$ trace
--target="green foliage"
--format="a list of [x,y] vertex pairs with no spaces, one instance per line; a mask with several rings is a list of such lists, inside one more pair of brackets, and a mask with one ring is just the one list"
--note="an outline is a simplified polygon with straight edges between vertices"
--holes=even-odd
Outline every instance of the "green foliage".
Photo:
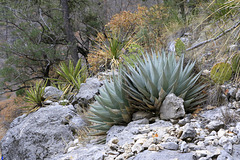
[[[91,2],[87,0],[75,1],[67,1],[67,6],[70,16],[68,17],[69,25],[66,25],[63,12],[65,10],[60,0],[34,1],[5,1],[0,4],[0,22],[4,22],[6,25],[6,37],[10,37],[11,42],[8,42],[4,44],[0,44],[0,48],[1,56],[7,57],[8,59],[2,69],[2,76],[5,82],[16,82],[10,84],[17,84],[11,88],[14,88],[21,85],[30,79],[45,79],[50,77],[50,73],[55,66],[69,58],[70,53],[73,57],[77,51],[76,45],[82,53],[88,53],[88,49],[90,44],[89,37],[96,34],[96,29],[99,29],[100,23],[100,19],[98,14],[99,10],[96,6],[96,2]],[[82,43],[78,43],[75,37],[81,37]],[[11,67],[11,72],[6,73]],[[5,83],[6,85],[11,83]],[[9,89],[12,86],[8,86]],[[68,37],[73,37],[72,39]]]
[[129,104],[125,96],[125,92],[122,88],[122,84],[123,82],[120,75],[118,78],[114,75],[113,76],[113,80],[109,80],[111,81],[109,82],[106,80],[103,87],[100,90],[100,95],[94,97],[98,101],[92,105],[91,106],[90,111],[91,113],[88,118],[95,124],[95,125],[91,127],[99,131],[95,132],[97,133],[93,133],[93,135],[104,135],[111,127],[112,126],[116,124],[125,124],[131,121],[131,110],[129,106]]
[[78,91],[80,89],[81,83],[84,83],[87,77],[86,68],[87,67],[82,67],[81,62],[81,60],[79,59],[75,67],[71,60],[70,60],[68,65],[65,63],[64,62],[60,63],[59,68],[56,72],[60,77],[60,79],[54,79],[59,83],[57,83],[59,90],[60,88],[63,92],[64,90],[64,95],[70,93],[75,89]]
[[136,43],[132,43],[132,45],[131,43],[127,49],[128,52],[127,53],[122,55],[123,61],[128,63],[132,66],[134,66],[134,63],[133,62],[137,60],[137,57],[141,57],[144,50],[143,47],[142,47]]
[[221,62],[222,63],[218,63],[213,66],[211,70],[210,76],[213,81],[218,84],[222,84],[226,81],[230,80],[231,76],[232,76],[232,72],[231,65],[227,63]]
[[16,91],[16,95],[17,97],[22,96],[24,96],[26,94],[26,90],[22,88],[23,89],[18,89],[20,90]]
[[132,107],[142,110],[153,111],[158,114],[162,102],[166,96],[170,93],[174,93],[175,95],[184,99],[185,111],[189,112],[193,110],[195,106],[203,102],[206,95],[202,93],[203,88],[204,90],[205,85],[197,84],[197,80],[200,78],[201,72],[196,75],[192,73],[195,62],[190,62],[184,67],[183,61],[184,59],[183,55],[177,63],[174,54],[168,54],[167,57],[163,51],[162,55],[158,54],[152,53],[152,57],[148,54],[143,60],[139,59],[135,63],[135,68],[130,66],[124,72],[124,79],[127,83],[124,83],[124,87],[129,98],[129,102]]
[[240,54],[238,53],[239,54],[235,54],[232,58],[231,63],[233,72],[238,74],[240,71]]
[[185,45],[182,41],[182,40],[178,38],[176,41],[175,46],[175,51],[178,56],[180,56],[185,53],[186,53],[186,49]]
[[212,13],[211,12],[212,16],[210,17],[216,20],[225,19],[228,17],[232,16],[234,14],[235,10],[233,9],[233,5],[231,8],[231,5],[232,1],[230,4],[228,0],[215,0],[213,1],[212,1],[209,7],[209,9]]
[[[133,41],[133,38],[126,37],[125,35],[122,35],[120,31],[117,31],[115,32],[103,34],[104,33],[98,33],[98,37],[96,39],[96,46],[93,52],[93,54],[95,54],[101,56],[105,59],[105,66],[107,70],[107,65],[110,60],[111,69],[117,69],[120,62],[120,58],[123,54],[125,50],[130,46]],[[90,56],[89,61],[92,66],[100,65],[99,64],[100,59],[91,58]]]
[[39,107],[43,107],[44,97],[43,99],[44,92],[47,82],[48,81],[44,82],[41,80],[36,82],[34,87],[31,87],[31,88],[27,90],[26,95],[27,93],[26,100],[26,101],[32,104],[33,104],[33,106],[29,106],[34,108]]

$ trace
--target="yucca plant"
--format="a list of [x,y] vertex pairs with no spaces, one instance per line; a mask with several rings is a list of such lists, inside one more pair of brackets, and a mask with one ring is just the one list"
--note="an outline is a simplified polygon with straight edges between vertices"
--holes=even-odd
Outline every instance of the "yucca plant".
[[128,64],[128,69],[124,69],[124,77],[123,75],[125,81],[124,85],[124,89],[127,93],[130,105],[133,107],[141,110],[152,111],[158,114],[161,106],[162,102],[168,94],[173,93],[177,96],[183,98],[184,102],[185,110],[188,112],[193,110],[195,106],[201,103],[205,100],[206,95],[202,93],[203,88],[204,90],[205,85],[201,85],[200,83],[196,83],[201,75],[201,72],[196,75],[192,73],[195,63],[189,61],[184,68],[184,57],[183,55],[177,63],[176,59],[174,54],[168,54],[168,56],[163,52],[161,55],[159,54],[152,53],[152,56],[148,55],[142,59],[138,59],[135,63],[135,68]]
[[93,52],[106,58],[105,63],[106,68],[107,66],[107,64],[110,59],[111,68],[114,69],[118,67],[120,58],[122,55],[124,50],[126,50],[133,41],[133,38],[130,38],[125,35],[122,35],[119,30],[119,32],[115,31],[116,32],[101,34],[103,33],[99,33],[98,36],[97,40],[95,41],[97,45],[97,46]]
[[43,103],[45,99],[43,98],[44,92],[47,82],[48,81],[44,82],[41,80],[36,82],[34,87],[32,87],[26,91],[26,101],[34,105],[28,107],[32,107],[35,108],[38,107],[42,107],[43,105]]
[[81,60],[79,59],[75,67],[71,60],[70,60],[68,65],[65,63],[64,62],[60,63],[59,68],[56,72],[57,72],[60,77],[59,79],[53,79],[57,81],[58,88],[65,92],[64,93],[63,95],[70,93],[75,89],[79,90],[82,82],[83,84],[86,80],[87,76],[86,71],[86,67],[82,67],[81,64]]
[[100,95],[94,97],[97,100],[90,108],[89,120],[94,124],[96,124],[91,127],[97,130],[97,132],[92,134],[95,135],[105,135],[106,133],[111,127],[112,126],[116,124],[125,124],[131,121],[131,110],[129,106],[129,104],[126,98],[125,97],[125,93],[123,89],[122,88],[122,81],[121,76],[115,77],[117,76],[113,75],[113,79],[110,79],[110,83],[106,80],[103,87],[100,90]]

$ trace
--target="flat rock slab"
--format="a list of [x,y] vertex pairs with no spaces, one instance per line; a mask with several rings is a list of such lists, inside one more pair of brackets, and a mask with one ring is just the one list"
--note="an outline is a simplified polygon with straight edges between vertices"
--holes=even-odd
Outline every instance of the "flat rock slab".
[[47,160],[103,160],[104,153],[105,153],[104,149],[104,145],[96,145],[88,144],[87,146],[83,147],[81,147],[72,151],[69,153],[65,154],[61,154],[57,155],[55,157],[44,159]]
[[193,160],[193,154],[191,153],[179,153],[178,151],[164,150],[159,152],[151,151],[147,151],[147,150],[143,152],[138,154],[134,157],[130,158],[132,160],[170,160],[174,159],[183,160]]

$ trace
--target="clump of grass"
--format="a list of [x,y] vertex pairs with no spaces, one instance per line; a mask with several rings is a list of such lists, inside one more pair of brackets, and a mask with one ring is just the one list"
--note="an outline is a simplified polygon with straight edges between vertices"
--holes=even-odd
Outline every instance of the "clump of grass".
[[223,95],[224,94],[222,90],[220,85],[216,85],[211,89],[209,90],[208,101],[209,104],[213,106],[220,106],[225,104],[226,103],[225,99]]
[[235,113],[234,111],[229,109],[230,108],[224,107],[226,108],[221,108],[221,110],[222,118],[220,120],[226,125],[228,125],[232,123],[236,123],[236,122],[240,121],[240,116]]

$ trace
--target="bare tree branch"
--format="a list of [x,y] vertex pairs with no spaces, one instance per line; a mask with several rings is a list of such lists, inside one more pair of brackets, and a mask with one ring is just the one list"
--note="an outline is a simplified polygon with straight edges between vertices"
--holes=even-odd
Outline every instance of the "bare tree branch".
[[186,49],[186,51],[189,51],[199,47],[208,43],[216,40],[220,38],[227,33],[231,31],[239,26],[240,26],[240,21],[237,22],[237,23],[230,28],[224,31],[216,37],[211,39],[207,40],[204,41],[194,45],[189,48]]
[[[18,82],[13,84],[12,84],[8,86],[6,86],[0,89],[5,91],[0,92],[0,95],[6,93],[10,92],[14,92],[23,88],[28,88],[32,86],[26,86],[18,87],[14,89],[10,88],[15,86],[18,85],[23,84],[23,82]],[[38,76],[40,77],[35,77],[25,80],[24,79],[24,83],[29,82],[27,81],[31,81],[37,79],[41,79],[45,78],[42,76]]]
[[16,89],[13,89],[7,90],[0,92],[0,95],[11,92],[19,91],[18,90],[26,88],[30,88],[32,86],[23,86]]

